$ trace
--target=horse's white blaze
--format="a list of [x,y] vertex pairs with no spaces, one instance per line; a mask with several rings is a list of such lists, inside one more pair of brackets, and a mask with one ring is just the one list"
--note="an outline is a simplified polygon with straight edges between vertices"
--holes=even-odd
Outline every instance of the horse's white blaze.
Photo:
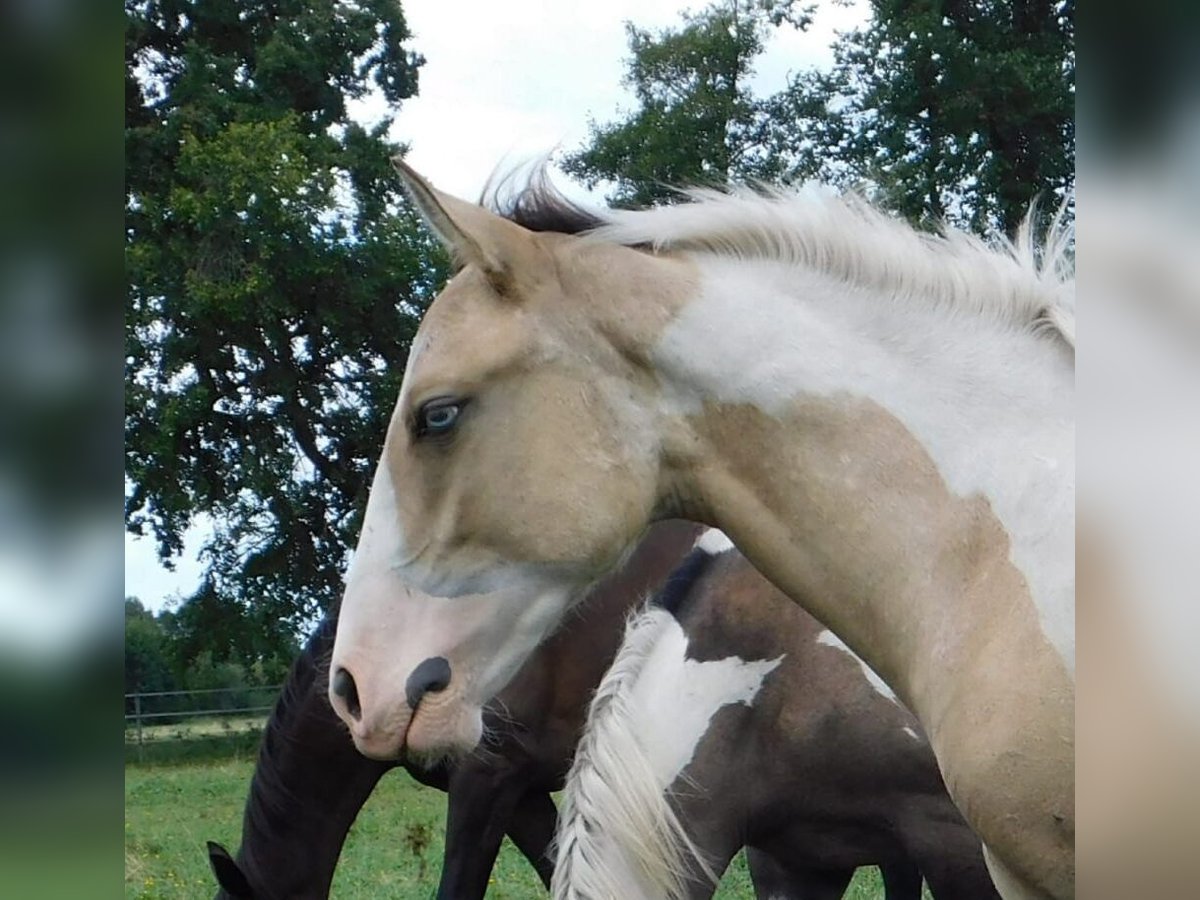
[[714,528],[709,528],[699,537],[695,544],[695,548],[700,550],[711,556],[719,555],[735,548],[732,542],[721,530]]
[[[867,398],[887,410],[924,446],[950,490],[960,497],[984,496],[1009,536],[1011,561],[1027,580],[1045,635],[1072,673],[1074,669],[1074,445],[1072,365],[1059,346],[1021,331],[880,295],[880,290],[857,287],[814,270],[781,263],[696,256],[703,288],[661,334],[654,360],[672,382],[673,400],[681,414],[698,413],[705,401],[752,405],[768,415],[783,415],[794,401],[805,396]],[[987,341],[970,329],[990,329]]]
[[381,460],[377,467],[369,494],[361,532],[347,575],[348,588],[373,573],[389,570],[402,562],[404,551],[404,538],[402,532],[394,484],[385,461]]
[[899,704],[898,698],[888,685],[873,669],[834,634],[828,630],[824,630],[818,635],[817,642],[821,644],[835,648],[845,653],[858,663],[871,687],[878,693],[893,702]]
[[735,656],[709,662],[686,659],[688,639],[678,622],[666,611],[654,611],[667,619],[661,627],[660,635],[629,695],[630,712],[636,719],[641,741],[661,790],[667,790],[689,763],[717,713],[730,704],[750,705],[761,688],[766,677],[779,666],[784,656],[769,660],[745,661]]

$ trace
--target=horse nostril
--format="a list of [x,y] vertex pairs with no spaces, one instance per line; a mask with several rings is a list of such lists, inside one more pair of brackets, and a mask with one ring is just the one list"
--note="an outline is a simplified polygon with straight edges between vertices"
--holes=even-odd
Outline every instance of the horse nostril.
[[448,686],[451,676],[451,671],[449,663],[445,658],[440,656],[426,659],[416,666],[406,681],[405,685],[407,702],[411,708],[415,710],[421,699],[427,692],[437,692],[443,690]]
[[356,721],[361,719],[361,708],[356,686],[354,679],[347,669],[339,667],[333,675],[332,686],[334,694],[344,702],[349,713]]

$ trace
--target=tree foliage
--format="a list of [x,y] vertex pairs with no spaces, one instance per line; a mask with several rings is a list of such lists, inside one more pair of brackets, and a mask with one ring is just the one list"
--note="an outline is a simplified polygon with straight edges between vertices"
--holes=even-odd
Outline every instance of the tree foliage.
[[[618,123],[593,126],[588,146],[568,158],[564,167],[593,183],[608,179],[617,183],[614,201],[637,204],[673,198],[663,185],[748,180],[787,182],[811,178],[862,190],[916,223],[950,220],[982,232],[1012,232],[1036,198],[1052,202],[1068,194],[1074,179],[1074,0],[869,0],[870,17],[863,26],[837,36],[834,70],[797,72],[786,87],[767,97],[754,97],[744,79],[779,21],[764,6],[720,3],[655,36],[629,25],[631,55],[626,74],[639,106]],[[703,106],[707,116],[692,116],[692,105]]]
[[[981,232],[1013,233],[1035,199],[1050,201],[1064,197],[1074,182],[1074,0],[871,0],[872,17],[865,26],[842,36],[834,47],[837,63],[830,75],[801,75],[780,100],[780,113],[785,120],[791,103],[801,126],[810,123],[807,158],[800,157],[798,169],[840,182],[864,184],[883,202],[913,221],[952,220]],[[819,148],[834,148],[824,159]]]
[[763,52],[769,31],[785,23],[802,29],[809,21],[810,9],[797,9],[794,0],[731,0],[695,14],[684,13],[683,25],[654,33],[627,22],[626,26],[630,54],[624,83],[634,94],[638,107],[622,121],[605,125],[592,122],[589,146],[565,158],[563,168],[592,187],[604,180],[616,183],[610,199],[615,205],[636,207],[674,199],[672,186],[704,184],[724,185],[730,180],[775,176],[775,160],[764,153],[763,135],[768,127],[768,107],[749,90],[754,60]]
[[350,118],[349,103],[376,90],[393,105],[414,94],[421,58],[404,46],[410,35],[396,0],[129,0],[125,4],[126,172],[126,523],[130,531],[153,534],[164,560],[179,552],[186,528],[202,513],[215,532],[204,551],[208,574],[194,603],[253,605],[258,627],[272,630],[283,647],[296,623],[335,602],[368,485],[366,475],[378,453],[418,315],[444,277],[445,260],[410,210],[399,202],[389,157],[399,149],[386,141],[387,119],[367,129]]
[[[258,621],[261,611],[226,599],[206,586],[177,610],[164,610],[154,615],[136,597],[125,598],[124,647],[125,694],[223,689],[222,694],[205,699],[200,706],[229,709],[252,705],[250,688],[277,685],[284,680],[300,645],[291,634],[280,640],[275,630]],[[146,698],[142,706],[143,711],[168,711],[181,708],[178,699]],[[126,713],[134,712],[137,704],[126,698]]]
[[166,691],[176,688],[176,682],[172,668],[172,656],[161,625],[137,598],[126,597],[124,607],[124,675],[125,693]]

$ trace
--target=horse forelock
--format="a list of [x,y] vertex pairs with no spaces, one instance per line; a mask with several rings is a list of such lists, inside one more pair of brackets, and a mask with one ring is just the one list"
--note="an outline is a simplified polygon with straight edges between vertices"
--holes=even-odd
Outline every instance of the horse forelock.
[[523,178],[519,169],[504,174],[494,173],[483,189],[480,204],[505,218],[531,231],[578,235],[591,231],[604,223],[603,215],[569,199],[556,188],[549,179],[547,166],[544,161]]

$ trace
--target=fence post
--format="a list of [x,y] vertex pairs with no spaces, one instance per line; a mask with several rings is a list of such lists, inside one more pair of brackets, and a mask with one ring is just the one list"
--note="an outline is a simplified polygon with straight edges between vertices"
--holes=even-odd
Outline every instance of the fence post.
[[137,737],[138,755],[139,764],[144,763],[143,748],[143,736],[141,698],[141,693],[134,693],[135,707],[135,717]]

